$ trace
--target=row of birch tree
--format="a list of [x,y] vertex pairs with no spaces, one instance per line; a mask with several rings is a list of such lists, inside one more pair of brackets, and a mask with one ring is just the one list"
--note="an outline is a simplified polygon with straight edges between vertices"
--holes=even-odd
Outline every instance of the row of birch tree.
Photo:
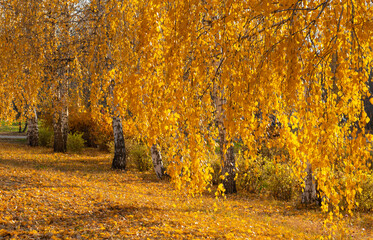
[[[303,198],[304,203],[315,201],[317,189],[324,195],[324,210],[331,204],[336,215],[341,216],[339,206],[345,201],[350,212],[355,206],[354,199],[369,157],[371,139],[364,126],[370,121],[364,109],[364,102],[370,99],[369,81],[373,41],[373,10],[371,1],[287,0],[276,1],[192,0],[175,1],[53,0],[0,0],[0,79],[0,109],[2,118],[15,118],[14,105],[28,120],[29,145],[37,145],[37,112],[48,111],[53,115],[54,147],[55,152],[65,152],[68,131],[69,108],[88,108],[97,115],[105,113],[112,118],[115,149],[113,168],[126,169],[126,161],[123,125],[130,124],[135,126],[137,136],[150,147],[157,175],[162,178],[165,173],[160,152],[170,160],[167,170],[177,189],[185,189],[194,194],[205,190],[211,181],[211,167],[205,158],[219,146],[223,184],[218,188],[226,193],[236,193],[236,143],[245,146],[245,159],[258,158],[258,150],[264,142],[270,148],[285,149],[287,154],[278,156],[275,161],[287,161],[298,179],[305,180]],[[272,135],[271,126],[275,125],[276,136]]]

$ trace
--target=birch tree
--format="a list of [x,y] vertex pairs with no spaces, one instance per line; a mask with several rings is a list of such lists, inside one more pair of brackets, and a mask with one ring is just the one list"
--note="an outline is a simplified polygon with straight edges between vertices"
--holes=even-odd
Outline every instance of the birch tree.
[[[277,156],[276,161],[289,164],[295,177],[302,182],[312,173],[317,182],[318,188],[324,195],[322,209],[328,212],[333,205],[333,216],[342,217],[341,209],[343,201],[347,203],[347,211],[351,213],[355,205],[354,199],[369,157],[371,137],[364,128],[369,119],[364,109],[362,99],[371,97],[366,83],[370,73],[366,67],[371,63],[372,29],[372,4],[367,1],[244,1],[215,0],[205,1],[192,0],[172,2],[152,1],[143,2],[131,1],[90,1],[91,12],[100,15],[90,28],[96,35],[87,55],[100,60],[89,68],[92,84],[91,105],[110,106],[114,116],[123,121],[132,120],[139,136],[151,147],[155,144],[166,147],[162,153],[169,161],[168,173],[177,189],[197,194],[207,189],[211,180],[211,167],[206,159],[219,140],[222,154],[223,174],[228,173],[227,182],[218,186],[218,192],[234,192],[234,152],[232,147],[236,138],[241,140],[246,149],[246,159],[258,157],[258,149],[263,141],[269,146],[284,149],[288,155]],[[13,29],[19,22],[18,1],[1,1],[2,12],[1,45],[0,69],[4,83],[0,91],[4,100],[0,105],[3,112],[12,113],[7,101],[15,100],[21,110],[27,104],[19,98],[20,85],[34,90],[42,83],[47,87],[46,96],[53,100],[53,105],[56,136],[56,150],[63,151],[68,127],[67,122],[70,85],[76,74],[76,57],[80,51],[74,43],[78,36],[71,33],[75,5],[74,1],[44,1],[34,26],[40,31],[42,54],[36,57],[36,64],[25,64],[13,41],[21,41],[23,32]],[[276,116],[281,126],[278,137],[271,139],[265,138],[272,114]],[[24,96],[34,108],[35,90]],[[338,64],[331,71],[330,64],[336,51],[338,55]],[[35,89],[26,82],[30,75],[38,83]],[[114,123],[115,129],[120,129],[120,124]],[[130,126],[122,123],[122,129]]]

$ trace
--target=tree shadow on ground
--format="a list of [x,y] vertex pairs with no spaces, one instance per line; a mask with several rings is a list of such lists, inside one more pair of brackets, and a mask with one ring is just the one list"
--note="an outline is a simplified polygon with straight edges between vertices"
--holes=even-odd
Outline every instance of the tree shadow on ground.
[[[26,238],[33,237],[39,239],[51,239],[52,235],[60,237],[80,238],[85,235],[94,236],[100,236],[101,233],[108,232],[113,235],[121,235],[120,231],[124,229],[132,229],[132,231],[140,230],[144,228],[151,228],[155,226],[160,226],[164,223],[159,219],[155,220],[150,218],[152,213],[162,211],[166,211],[158,208],[144,207],[137,207],[129,205],[121,205],[110,202],[97,202],[84,212],[78,212],[73,209],[62,211],[49,212],[49,215],[39,216],[30,220],[29,218],[21,216],[16,217],[10,222],[6,224],[0,224],[0,228],[11,232],[17,231],[17,238]],[[39,233],[34,234],[33,230],[37,228]],[[8,238],[13,237],[12,234],[8,234]],[[58,231],[53,231],[53,229],[58,229]]]

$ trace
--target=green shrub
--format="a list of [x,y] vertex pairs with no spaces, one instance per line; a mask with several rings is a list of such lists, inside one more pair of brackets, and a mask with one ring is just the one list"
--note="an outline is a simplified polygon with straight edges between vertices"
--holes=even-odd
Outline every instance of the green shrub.
[[85,141],[85,145],[89,147],[98,147],[102,150],[109,151],[106,147],[107,143],[113,140],[113,136],[112,129],[111,119],[107,119],[90,111],[80,111],[76,109],[72,108],[69,114],[69,130],[72,132],[77,132],[82,133],[82,137]]
[[54,134],[53,132],[50,128],[46,127],[43,127],[43,126],[39,128],[39,145],[42,146],[47,147],[51,147],[53,146],[54,136],[53,138]]
[[81,152],[84,147],[84,141],[83,136],[82,138],[83,133],[79,133],[77,132],[73,134],[69,133],[68,135],[67,142],[67,151],[72,152]]
[[292,177],[290,168],[286,165],[278,163],[276,164],[272,162],[272,161],[265,157],[259,156],[255,158],[244,159],[242,156],[238,156],[237,161],[237,177],[236,181],[238,189],[241,189],[253,193],[266,193],[276,199],[281,200],[290,200],[296,195],[297,189],[297,181]]
[[367,174],[365,179],[361,184],[362,191],[361,193],[357,193],[356,200],[359,203],[358,210],[363,211],[373,211],[373,174],[371,173],[372,174]]
[[237,179],[236,181],[238,189],[242,189],[251,193],[260,193],[263,189],[265,184],[264,179],[265,175],[264,170],[265,158],[261,157],[244,159],[242,156],[238,156],[237,161]]
[[[106,144],[106,145],[107,150],[105,150],[111,153],[114,154],[115,149],[115,145],[114,141],[108,141]],[[127,148],[127,145],[126,146]]]
[[138,171],[147,171],[151,169],[153,165],[152,166],[152,161],[149,155],[149,151],[147,147],[145,145],[137,144],[131,144],[130,148],[127,148],[129,153],[129,159],[130,163],[128,164],[134,163],[134,164]]
[[266,185],[267,189],[271,196],[278,200],[283,200],[287,201],[291,200],[294,195],[296,191],[296,181],[291,176],[291,172],[290,168],[286,165],[279,164],[273,165],[275,164],[271,163],[267,163],[265,167],[266,179],[267,184]]
[[[236,146],[236,183],[238,191],[244,191],[252,193],[264,193],[269,195],[278,200],[285,200],[287,201],[293,199],[298,193],[300,187],[298,182],[292,175],[291,169],[288,165],[281,163],[274,163],[272,159],[262,155],[255,157],[251,157],[245,156],[242,150],[244,147],[237,144]],[[211,183],[214,185],[221,183],[221,167],[218,148],[215,148],[215,156],[214,154],[208,158],[213,170]]]

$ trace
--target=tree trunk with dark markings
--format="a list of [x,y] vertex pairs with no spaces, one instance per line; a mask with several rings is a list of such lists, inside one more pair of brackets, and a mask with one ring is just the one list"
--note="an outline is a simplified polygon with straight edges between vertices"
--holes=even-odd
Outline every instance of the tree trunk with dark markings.
[[38,123],[37,114],[35,110],[34,111],[34,115],[29,117],[28,120],[28,124],[27,135],[28,145],[34,147],[39,145],[38,125]]
[[163,163],[160,151],[157,149],[157,145],[155,144],[153,144],[151,148],[151,155],[155,172],[157,176],[159,179],[163,179],[165,176],[165,170],[163,166]]
[[112,168],[115,169],[125,170],[126,168],[126,156],[125,143],[123,134],[123,130],[121,120],[118,116],[114,116],[112,119],[114,138],[114,148],[115,146],[114,153],[114,157],[112,163]]
[[306,170],[307,174],[305,178],[305,183],[304,192],[303,190],[301,198],[302,196],[301,202],[308,205],[316,203],[317,199],[317,195],[316,182],[313,175],[312,171],[312,167],[310,163],[307,163],[307,167]]

